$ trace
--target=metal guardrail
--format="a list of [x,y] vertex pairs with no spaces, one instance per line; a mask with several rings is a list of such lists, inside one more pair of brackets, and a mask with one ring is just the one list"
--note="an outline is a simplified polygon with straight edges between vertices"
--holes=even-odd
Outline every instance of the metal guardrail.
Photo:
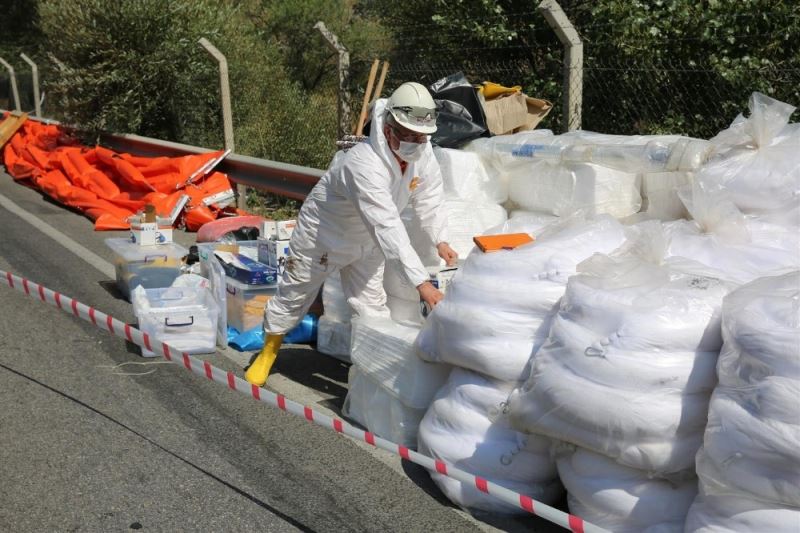
[[[323,174],[323,170],[268,160],[232,153],[217,166],[216,170],[225,173],[233,182],[301,201],[305,198]],[[149,157],[167,156],[172,157],[211,152],[211,149],[156,139],[130,134],[115,134],[107,133],[100,136],[100,144],[114,150]],[[49,124],[60,124],[56,120],[31,118],[27,120],[36,120]],[[0,113],[5,112],[0,108]]]

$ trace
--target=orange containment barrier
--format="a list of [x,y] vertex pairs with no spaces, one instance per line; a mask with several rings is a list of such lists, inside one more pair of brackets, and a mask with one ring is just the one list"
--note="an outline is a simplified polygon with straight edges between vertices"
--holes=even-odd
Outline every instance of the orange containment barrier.
[[[145,204],[154,204],[159,215],[167,217],[184,194],[189,197],[186,207],[176,221],[176,226],[195,232],[202,224],[224,216],[246,214],[231,206],[235,195],[226,174],[212,171],[186,185],[186,180],[212,159],[221,156],[222,151],[178,157],[161,157],[149,158],[120,153],[99,146],[93,147],[82,146],[60,126],[48,125],[28,119],[2,148],[2,159],[7,172],[17,182],[35,188],[60,203],[80,211],[94,221],[96,230],[124,230],[130,227],[128,218],[144,208]],[[0,119],[0,125],[11,116],[6,112]]]

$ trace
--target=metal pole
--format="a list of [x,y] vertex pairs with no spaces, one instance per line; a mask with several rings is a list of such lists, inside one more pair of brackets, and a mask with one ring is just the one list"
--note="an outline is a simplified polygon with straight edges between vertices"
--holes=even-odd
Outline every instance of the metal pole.
[[33,91],[35,110],[35,117],[41,117],[40,90],[39,85],[38,68],[36,64],[25,54],[21,52],[20,56],[24,61],[30,65],[32,71],[33,83]]
[[349,51],[339,42],[337,37],[328,29],[322,21],[318,21],[313,27],[319,31],[328,43],[338,55],[339,92],[338,105],[338,138],[341,139],[350,132],[350,98],[348,86],[349,86]]
[[554,0],[544,0],[537,6],[565,48],[564,59],[564,87],[563,110],[564,130],[569,131],[581,129],[582,113],[583,59],[583,45],[577,32],[558,3]]
[[[222,109],[224,133],[224,145],[226,150],[235,151],[229,82],[228,69],[227,61],[224,55],[209,41],[205,38],[201,38],[199,42],[214,59],[216,59],[219,65],[220,83],[220,91],[222,103]],[[238,194],[237,206],[241,209],[246,209],[246,186],[237,183],[237,196]]]
[[15,105],[15,109],[17,112],[21,112],[21,108],[19,96],[16,79],[15,73],[13,67],[0,56],[0,64],[4,66],[9,73],[12,89],[13,96]]

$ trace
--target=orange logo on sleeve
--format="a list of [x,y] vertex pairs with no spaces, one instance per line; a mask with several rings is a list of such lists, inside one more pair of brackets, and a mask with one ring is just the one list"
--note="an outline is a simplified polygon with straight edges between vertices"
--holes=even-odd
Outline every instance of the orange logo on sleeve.
[[416,176],[411,180],[411,181],[409,185],[409,189],[412,193],[419,185],[420,181],[420,177]]

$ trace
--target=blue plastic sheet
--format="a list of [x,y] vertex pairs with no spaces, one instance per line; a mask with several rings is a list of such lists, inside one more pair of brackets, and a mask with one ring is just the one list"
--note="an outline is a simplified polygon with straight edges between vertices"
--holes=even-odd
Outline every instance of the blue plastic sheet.
[[[253,351],[260,350],[264,344],[263,328],[259,326],[251,329],[244,332],[240,332],[234,328],[230,327],[227,328],[228,340],[228,345],[238,351]],[[297,326],[287,333],[284,337],[283,343],[294,344],[310,343],[316,341],[318,321],[317,317],[313,315],[307,314]]]

